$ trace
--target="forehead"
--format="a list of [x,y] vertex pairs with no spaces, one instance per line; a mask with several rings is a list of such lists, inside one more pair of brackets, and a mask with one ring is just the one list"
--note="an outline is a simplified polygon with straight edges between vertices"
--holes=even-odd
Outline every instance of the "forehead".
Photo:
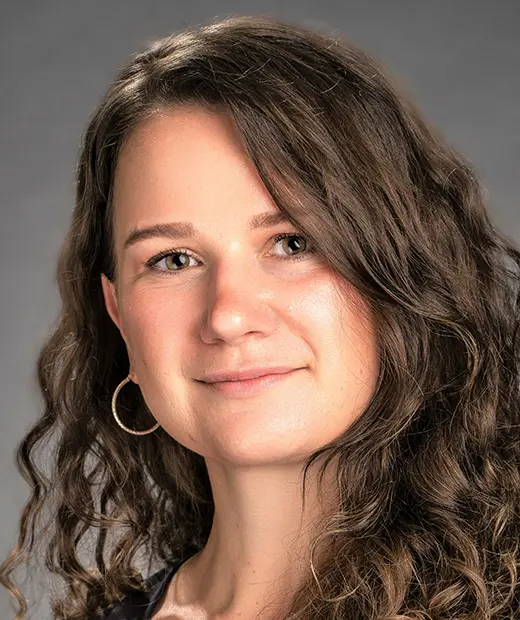
[[[231,164],[243,168],[252,166],[236,127],[228,115],[223,112],[211,111],[195,105],[185,106],[162,110],[139,122],[126,138],[123,143],[118,157],[115,174],[115,186],[120,185],[122,180],[126,180],[125,173],[128,168],[132,168],[132,174],[158,173],[173,166],[181,172],[186,172],[196,167],[205,168],[206,172],[228,170]],[[171,175],[175,179],[181,175]]]
[[236,127],[226,114],[191,105],[162,111],[139,123],[123,143],[116,166],[113,197],[116,219],[162,218],[166,216],[165,210],[178,215],[195,217],[207,211],[220,212],[224,207],[246,212],[267,207],[276,208],[244,146]]

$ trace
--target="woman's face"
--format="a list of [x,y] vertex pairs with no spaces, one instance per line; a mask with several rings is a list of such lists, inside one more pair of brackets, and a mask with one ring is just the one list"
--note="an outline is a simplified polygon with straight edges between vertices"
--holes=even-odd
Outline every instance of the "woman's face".
[[[280,233],[299,234],[290,223],[281,221],[269,227],[250,228],[252,220],[262,214],[281,214],[247,156],[232,123],[224,117],[193,106],[162,113],[139,124],[123,146],[117,165],[114,185],[116,286],[102,276],[106,306],[126,342],[134,379],[154,417],[173,438],[203,456],[243,464],[296,461],[341,435],[365,409],[374,391],[378,370],[378,358],[372,321],[361,296],[332,273],[304,236],[275,240]],[[211,373],[277,366],[296,368],[277,382],[249,393],[231,393],[199,380]],[[174,234],[173,222],[194,228],[191,236]],[[175,249],[176,253],[162,258],[156,256]]]

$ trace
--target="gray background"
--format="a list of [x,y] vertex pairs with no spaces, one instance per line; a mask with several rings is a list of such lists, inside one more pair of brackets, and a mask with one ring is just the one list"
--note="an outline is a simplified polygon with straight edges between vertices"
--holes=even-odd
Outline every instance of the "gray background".
[[[204,2],[93,0],[86,2],[67,0],[11,0],[0,4],[0,185],[1,189],[0,264],[0,383],[1,405],[0,463],[2,500],[0,506],[0,550],[2,561],[15,540],[19,515],[29,490],[14,468],[14,449],[40,412],[40,398],[35,386],[35,361],[38,350],[59,309],[54,273],[59,248],[68,226],[73,204],[73,172],[81,134],[88,117],[117,70],[127,62],[130,54],[143,48],[149,41],[190,24],[233,14],[269,14],[342,34],[378,57],[448,140],[475,164],[487,189],[491,219],[512,238],[520,241],[520,212],[518,203],[520,162],[520,85],[519,0],[368,0],[269,2],[236,1]],[[28,599],[41,599],[40,610],[29,617],[50,618],[43,585],[39,590],[23,590]],[[0,618],[13,618],[3,587],[0,596]]]

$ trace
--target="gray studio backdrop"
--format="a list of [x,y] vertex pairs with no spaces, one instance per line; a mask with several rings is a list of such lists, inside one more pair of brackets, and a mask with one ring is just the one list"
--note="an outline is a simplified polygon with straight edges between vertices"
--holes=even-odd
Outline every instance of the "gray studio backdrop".
[[[34,370],[36,354],[59,308],[54,276],[56,259],[70,219],[73,202],[73,171],[82,130],[89,116],[116,71],[149,41],[190,24],[235,14],[268,14],[343,34],[378,57],[417,102],[430,122],[438,126],[450,143],[467,155],[479,171],[489,194],[489,211],[497,226],[520,242],[519,180],[520,164],[520,45],[519,40],[520,4],[518,0],[333,0],[279,2],[229,1],[91,0],[84,2],[69,0],[5,0],[1,3],[0,34],[1,89],[0,94],[0,180],[1,184],[0,269],[0,383],[1,405],[0,462],[1,481],[0,550],[2,561],[15,539],[20,512],[29,490],[14,468],[14,448],[41,411]],[[31,618],[50,618],[46,583],[23,591],[29,599],[40,601]],[[0,595],[0,618],[12,619],[7,596],[4,590]]]

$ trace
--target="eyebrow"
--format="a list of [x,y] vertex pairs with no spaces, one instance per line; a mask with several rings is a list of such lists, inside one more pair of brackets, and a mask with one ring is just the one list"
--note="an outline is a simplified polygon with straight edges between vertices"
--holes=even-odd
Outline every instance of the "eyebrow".
[[[138,242],[147,239],[161,237],[166,237],[171,239],[192,238],[196,235],[196,228],[189,222],[174,222],[170,223],[160,223],[147,227],[133,230],[124,242],[124,250]],[[269,211],[254,216],[250,221],[249,226],[249,230],[253,231],[259,229],[263,229],[270,228],[282,223],[286,223],[290,220],[280,211]]]

